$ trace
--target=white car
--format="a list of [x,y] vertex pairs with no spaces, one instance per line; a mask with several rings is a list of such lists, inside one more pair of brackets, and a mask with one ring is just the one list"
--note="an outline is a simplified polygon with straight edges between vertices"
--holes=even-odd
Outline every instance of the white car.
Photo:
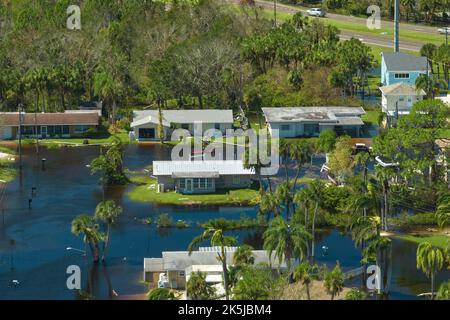
[[324,17],[326,16],[326,12],[320,8],[312,8],[307,10],[307,14],[310,16],[320,17]]
[[440,34],[450,34],[450,27],[442,27],[444,28],[439,28],[438,31]]

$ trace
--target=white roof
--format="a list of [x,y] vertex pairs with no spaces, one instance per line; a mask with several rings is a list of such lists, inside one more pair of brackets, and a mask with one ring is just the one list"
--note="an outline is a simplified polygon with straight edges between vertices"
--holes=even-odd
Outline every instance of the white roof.
[[424,90],[422,89],[417,90],[415,85],[408,84],[404,83],[397,83],[392,85],[384,86],[379,88],[381,92],[385,95],[398,95],[425,96],[426,94]]
[[213,173],[216,175],[254,175],[255,173],[253,168],[245,169],[242,160],[235,160],[231,161],[223,160],[218,161],[153,161],[153,176],[181,176],[184,174],[189,173],[193,178],[196,174],[200,177]]
[[359,117],[365,114],[364,108],[358,107],[338,107],[298,107],[276,108],[262,108],[263,111],[268,122],[280,123],[307,122],[337,123],[347,118]]
[[[206,110],[162,110],[163,118],[163,122],[165,126],[170,126],[170,123],[186,124],[199,123],[232,123],[234,122],[232,110],[204,109]],[[145,110],[141,111],[133,111],[133,122],[130,127],[134,127],[150,123],[159,124],[159,119],[158,110]]]

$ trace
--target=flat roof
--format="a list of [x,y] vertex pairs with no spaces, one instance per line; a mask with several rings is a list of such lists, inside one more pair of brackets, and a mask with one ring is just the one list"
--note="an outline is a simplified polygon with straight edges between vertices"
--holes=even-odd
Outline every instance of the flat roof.
[[[162,110],[164,125],[170,125],[170,123],[189,124],[197,122],[208,123],[234,123],[233,110],[205,109],[203,110]],[[158,110],[143,110],[141,111],[133,111],[133,122],[130,126],[134,127],[150,123],[159,124],[159,119]]]
[[358,117],[365,114],[364,108],[358,107],[320,106],[322,107],[296,107],[288,108],[290,107],[276,108],[262,108],[268,122],[282,123],[301,122],[322,122],[335,123],[339,121],[339,118],[345,118]]
[[[75,112],[70,111],[63,113],[23,113],[22,120],[22,125],[28,126],[37,124],[38,125],[99,125],[99,115],[97,111],[93,111],[89,112],[86,111],[82,112]],[[0,115],[0,126],[19,126],[20,123],[19,118],[19,112],[2,112]]]
[[170,176],[182,178],[185,177],[194,177],[198,178],[205,177],[217,177],[221,175],[254,175],[255,173],[254,168],[245,169],[242,160],[233,160],[203,161],[197,160],[199,161],[153,161],[153,176]]

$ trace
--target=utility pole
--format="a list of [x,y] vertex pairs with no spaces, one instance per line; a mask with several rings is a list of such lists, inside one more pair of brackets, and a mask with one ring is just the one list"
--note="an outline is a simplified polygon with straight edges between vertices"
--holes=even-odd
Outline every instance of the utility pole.
[[22,171],[22,132],[23,108],[23,104],[20,103],[18,106],[19,125],[19,167],[21,173]]
[[276,28],[277,26],[277,0],[274,0],[274,24]]
[[400,9],[399,0],[395,0],[395,18],[394,16],[395,23],[394,38],[395,36],[394,43],[394,49],[397,54],[399,51],[399,27]]

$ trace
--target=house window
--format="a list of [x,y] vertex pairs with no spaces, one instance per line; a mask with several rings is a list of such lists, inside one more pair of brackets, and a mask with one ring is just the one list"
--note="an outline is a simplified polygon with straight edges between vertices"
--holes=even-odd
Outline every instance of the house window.
[[315,135],[319,134],[320,129],[319,124],[305,124],[304,127],[304,131],[305,135]]
[[185,272],[184,271],[180,271],[179,274],[180,277],[184,277],[185,276]]
[[221,130],[221,126],[220,123],[216,123],[215,125],[215,129],[220,131]]
[[409,73],[395,73],[395,79],[409,79],[410,75],[409,77]]
[[179,182],[179,187],[180,189],[184,189],[186,188],[186,184],[185,179],[180,179]]
[[233,176],[233,185],[239,185],[241,182],[241,180],[239,176]]
[[213,187],[213,179],[208,178],[207,180],[206,178],[206,185],[207,189],[212,189]]
[[78,125],[74,127],[74,132],[77,133],[83,133],[87,130],[87,126],[79,125]]
[[201,179],[198,178],[194,179],[194,187],[195,189],[199,189],[200,187],[200,180]]
[[284,131],[290,131],[291,128],[290,125],[281,125],[281,130]]
[[62,126],[62,132],[65,136],[66,135],[70,134],[70,131],[69,126]]

